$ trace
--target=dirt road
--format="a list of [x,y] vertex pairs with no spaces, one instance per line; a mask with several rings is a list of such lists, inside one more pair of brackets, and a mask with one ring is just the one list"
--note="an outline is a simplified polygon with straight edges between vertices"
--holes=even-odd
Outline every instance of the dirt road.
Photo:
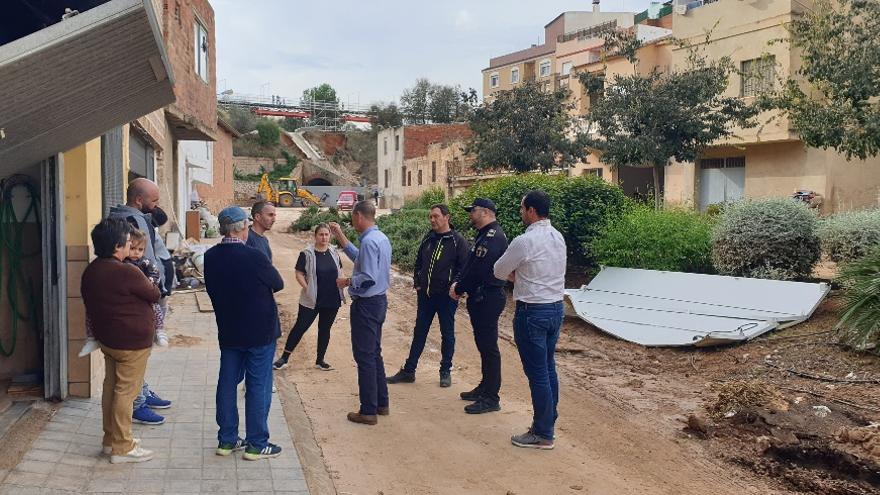
[[[585,359],[580,348],[576,366],[572,353],[560,353],[560,400],[555,451],[531,451],[511,446],[509,436],[524,431],[531,421],[529,393],[516,350],[511,341],[510,304],[503,315],[501,348],[503,365],[502,412],[474,416],[465,414],[457,393],[473,388],[479,380],[479,358],[463,304],[456,318],[456,348],[452,388],[442,389],[438,386],[439,331],[434,324],[414,384],[390,385],[391,416],[381,418],[378,426],[370,427],[349,423],[344,415],[358,407],[356,371],[350,348],[348,306],[342,308],[334,325],[327,360],[336,370],[327,373],[314,368],[316,330],[311,328],[292,357],[292,365],[279,373],[283,379],[295,382],[328,470],[339,494],[548,494],[571,493],[610,494],[699,494],[786,493],[747,471],[719,461],[699,444],[680,434],[681,411],[689,407],[687,395],[695,395],[680,384],[657,382],[644,375],[628,398],[604,389],[594,380],[607,375],[601,353]],[[399,275],[389,296],[389,309],[383,335],[383,353],[388,374],[396,372],[408,353],[415,313],[415,299],[407,276]],[[285,217],[270,236],[276,265],[284,276],[287,288],[277,297],[285,314],[295,316],[299,290],[292,273],[297,254],[305,245],[308,236],[280,233],[289,223]],[[681,393],[665,395],[679,398],[667,403],[651,398],[651,389],[681,386]],[[350,274],[352,263],[345,262],[345,271]]]

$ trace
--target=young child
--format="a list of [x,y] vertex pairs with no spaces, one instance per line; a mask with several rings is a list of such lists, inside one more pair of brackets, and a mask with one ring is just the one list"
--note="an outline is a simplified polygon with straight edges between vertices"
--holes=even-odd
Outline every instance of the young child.
[[[148,240],[147,235],[139,230],[133,230],[130,235],[131,239],[131,245],[130,254],[126,262],[137,266],[152,283],[161,289],[160,283],[161,279],[159,267],[144,257],[144,254]],[[159,304],[153,304],[153,308],[155,319],[156,332],[155,343],[161,347],[167,347],[169,342],[164,326],[164,312]]]

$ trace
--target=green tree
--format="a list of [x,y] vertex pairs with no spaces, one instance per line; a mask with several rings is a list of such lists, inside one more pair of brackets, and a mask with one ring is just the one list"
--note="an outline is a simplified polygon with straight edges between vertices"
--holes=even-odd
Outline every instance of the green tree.
[[400,106],[404,116],[405,121],[410,124],[424,124],[430,122],[430,117],[431,95],[433,90],[433,86],[428,79],[422,78],[416,80],[415,84],[412,88],[406,89],[400,99]]
[[263,119],[256,126],[259,138],[259,142],[261,146],[267,147],[275,145],[279,142],[280,134],[280,129],[277,123],[267,119]]
[[[577,77],[589,93],[601,88],[602,97],[591,105],[587,118],[592,132],[585,135],[585,144],[600,156],[603,162],[613,167],[632,166],[653,168],[655,208],[660,209],[662,202],[660,183],[661,172],[674,159],[681,162],[694,162],[704,149],[720,139],[731,136],[737,126],[744,128],[753,127],[758,106],[745,104],[740,98],[724,95],[730,76],[734,69],[729,57],[708,61],[698,48],[682,46],[688,53],[686,66],[664,73],[655,68],[646,74],[639,72],[637,53],[642,44],[631,35],[612,33],[606,40],[605,54],[622,55],[635,67],[632,75],[616,75],[609,80],[600,74],[580,73]],[[707,33],[706,44],[711,40]]]
[[762,105],[766,108],[778,108],[788,115],[791,125],[805,143],[813,147],[834,149],[847,157],[863,159],[880,154],[880,51],[880,1],[870,0],[817,0],[815,11],[807,11],[789,25],[791,46],[801,52],[802,62],[796,73],[784,83],[780,92],[763,98]]
[[255,116],[251,110],[243,107],[230,106],[225,109],[228,122],[238,131],[243,134],[246,134],[256,129],[256,126],[259,119]]
[[292,132],[300,128],[305,127],[305,122],[301,119],[289,117],[285,117],[281,122],[281,127],[287,131]]
[[329,83],[323,83],[319,85],[309,89],[304,90],[302,96],[302,102],[321,102],[331,104],[335,106],[339,104],[336,91]]
[[520,172],[539,170],[545,172],[553,168],[570,166],[586,157],[587,151],[580,136],[573,139],[569,136],[574,121],[570,113],[569,90],[562,88],[552,92],[545,92],[539,84],[531,82],[500,93],[491,103],[475,110],[468,121],[473,135],[468,151],[475,154],[476,160],[474,166],[478,169],[494,169],[505,168]]
[[369,116],[371,127],[374,132],[387,128],[400,126],[403,122],[403,115],[398,106],[393,103],[386,104],[380,103],[375,103],[370,106]]

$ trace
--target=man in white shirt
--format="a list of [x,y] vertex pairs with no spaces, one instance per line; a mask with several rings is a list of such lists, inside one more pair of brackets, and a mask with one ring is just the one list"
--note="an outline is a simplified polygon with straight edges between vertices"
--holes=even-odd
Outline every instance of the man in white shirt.
[[550,450],[554,447],[554,427],[557,416],[558,384],[555,362],[555,350],[563,317],[563,304],[566,263],[566,246],[564,238],[550,223],[550,197],[542,191],[531,191],[522,198],[520,209],[521,218],[527,228],[525,233],[515,238],[494,266],[495,278],[513,280],[516,305],[514,321],[514,336],[531,391],[534,412],[533,423],[526,433],[511,437],[512,443],[519,447]]

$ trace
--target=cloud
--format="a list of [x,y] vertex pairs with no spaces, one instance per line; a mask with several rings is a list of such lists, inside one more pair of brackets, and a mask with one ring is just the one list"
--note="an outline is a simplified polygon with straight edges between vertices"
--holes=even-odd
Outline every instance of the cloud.
[[474,24],[472,14],[466,9],[462,9],[457,12],[455,16],[454,25],[459,29],[471,27]]

